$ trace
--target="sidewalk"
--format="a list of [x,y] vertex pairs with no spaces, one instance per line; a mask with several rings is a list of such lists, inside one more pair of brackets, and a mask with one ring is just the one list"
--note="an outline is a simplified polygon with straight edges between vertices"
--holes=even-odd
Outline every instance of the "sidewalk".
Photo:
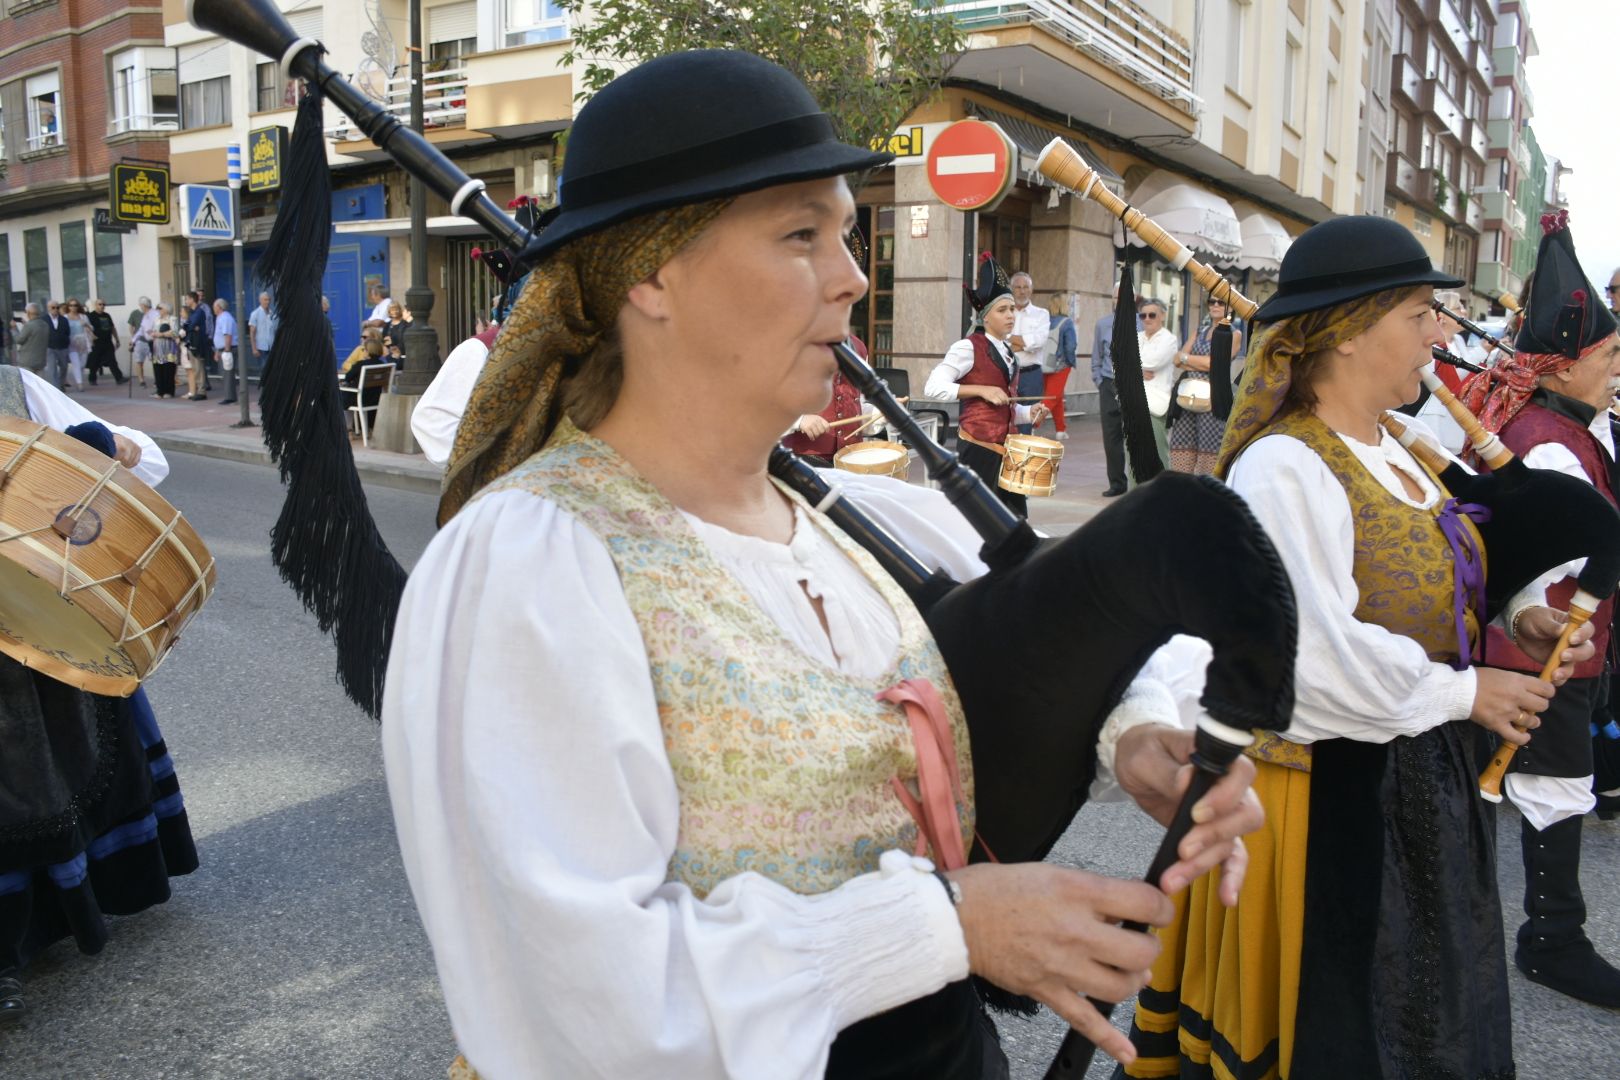
[[[149,378],[147,387],[131,384],[122,387],[106,382],[69,396],[107,421],[146,432],[165,450],[270,466],[259,427],[239,428],[240,404],[220,405],[218,389],[206,402],[153,398]],[[1111,502],[1100,495],[1107,485],[1100,423],[1095,415],[1069,418],[1069,434],[1054,496],[1029,499],[1032,524],[1049,533],[1062,536],[1078,527]],[[442,470],[419,455],[408,455],[362,447],[357,439],[352,442],[357,468],[366,482],[434,495],[439,492]],[[914,466],[915,479],[920,480],[920,466]],[[257,424],[257,408],[251,414]]]

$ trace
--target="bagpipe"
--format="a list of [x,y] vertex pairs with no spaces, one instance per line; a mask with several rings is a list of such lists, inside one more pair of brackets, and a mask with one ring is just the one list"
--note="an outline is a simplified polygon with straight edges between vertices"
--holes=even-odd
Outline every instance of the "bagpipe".
[[[1541,675],[1549,681],[1571,636],[1620,583],[1620,515],[1594,487],[1570,475],[1527,467],[1501,444],[1431,371],[1423,374],[1424,387],[1446,406],[1490,471],[1477,475],[1420,439],[1415,431],[1391,415],[1382,423],[1434,474],[1457,501],[1488,510],[1477,523],[1486,554],[1485,611],[1480,613],[1483,622],[1500,615],[1514,595],[1546,571],[1577,558],[1588,558],[1568,613],[1569,620]],[[1254,315],[1259,305],[1236,291],[1217,271],[1198,262],[1189,249],[1101,184],[1099,176],[1063,141],[1055,138],[1040,154],[1035,167],[1058,186],[1098,203],[1177,269],[1185,269],[1208,293],[1247,319]],[[1516,747],[1505,741],[1479,779],[1482,797],[1499,802],[1501,779]],[[1436,301],[1434,309],[1451,317],[1466,329],[1511,354],[1513,348]],[[1065,1063],[1061,1053],[1046,1078],[1083,1076],[1090,1055]],[[1435,359],[1472,370],[1478,369],[1436,346]],[[1088,1043],[1072,1031],[1068,1037],[1084,1049]],[[1517,310],[1511,297],[1503,296],[1501,303]]]
[[[933,442],[872,369],[846,346],[835,349],[839,368],[920,456],[928,476],[980,535],[987,574],[961,584],[922,562],[825,476],[780,446],[770,455],[769,471],[867,549],[909,594],[933,633],[965,708],[976,780],[977,859],[1037,860],[1046,856],[1084,802],[1096,772],[1098,735],[1106,718],[1152,653],[1179,632],[1211,643],[1191,784],[1159,850],[1154,880],[1176,859],[1176,848],[1191,826],[1191,810],[1260,729],[1283,730],[1292,716],[1296,626],[1292,588],[1274,548],[1242,500],[1214,478],[1169,474],[1130,493],[1065,539],[1044,542],[951,452]],[[278,60],[286,77],[306,80],[310,97],[325,96],[396,162],[505,245],[514,277],[535,268],[534,236],[494,205],[478,182],[324,63],[320,43],[299,36],[269,0],[190,0],[192,24]],[[1184,537],[1197,535],[1204,546],[1197,561],[1187,559]],[[298,214],[284,200],[276,231]],[[283,569],[296,588],[311,586]]]

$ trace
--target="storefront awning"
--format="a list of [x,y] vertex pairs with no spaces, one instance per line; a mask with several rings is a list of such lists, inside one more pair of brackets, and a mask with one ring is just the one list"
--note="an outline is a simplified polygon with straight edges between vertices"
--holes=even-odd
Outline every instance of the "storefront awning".
[[[1185,246],[1220,262],[1230,262],[1242,252],[1242,234],[1237,217],[1230,203],[1211,192],[1164,170],[1156,170],[1147,176],[1131,193],[1127,201]],[[1131,246],[1147,246],[1133,232],[1125,238]]]
[[[349,221],[335,223],[334,230],[340,234],[353,234],[394,237],[407,237],[410,233],[410,217]],[[426,222],[428,235],[438,237],[474,237],[488,235],[487,231],[471,218],[448,215],[429,217]]]
[[1253,206],[1241,204],[1236,208],[1242,240],[1241,252],[1232,265],[1252,271],[1274,273],[1279,270],[1281,261],[1292,241],[1286,230],[1275,217]]
[[1095,149],[1086,143],[1005,113],[969,101],[966,108],[969,115],[998,124],[1019,149],[1019,169],[1021,177],[1029,183],[1049,187],[1054,185],[1035,169],[1035,164],[1041,152],[1054,136],[1063,138],[1097,174],[1103,186],[1118,195],[1123,195],[1123,178],[1103,161]]

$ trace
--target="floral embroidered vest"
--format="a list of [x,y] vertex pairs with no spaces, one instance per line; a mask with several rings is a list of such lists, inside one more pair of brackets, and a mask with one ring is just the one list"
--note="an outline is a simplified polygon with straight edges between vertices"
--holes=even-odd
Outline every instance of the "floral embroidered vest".
[[[1346,491],[1353,513],[1353,576],[1360,594],[1354,617],[1418,641],[1433,661],[1449,663],[1459,658],[1454,589],[1454,554],[1439,524],[1439,512],[1450,495],[1434,475],[1424,470],[1441,494],[1434,506],[1426,509],[1413,508],[1392,494],[1372,475],[1338,435],[1312,414],[1294,410],[1269,424],[1265,434],[1285,434],[1300,440],[1317,454]],[[1252,757],[1308,770],[1308,747],[1272,737],[1261,741]],[[1470,607],[1464,614],[1470,653],[1481,632],[1477,615]],[[1484,548],[1471,521],[1461,518],[1483,557]]]
[[810,510],[813,526],[855,562],[898,616],[902,639],[895,664],[877,679],[848,676],[814,661],[791,643],[699,539],[682,513],[607,445],[564,421],[548,446],[484,490],[525,490],[552,500],[592,531],[607,546],[644,642],[666,750],[679,791],[681,824],[667,875],[703,897],[723,880],[753,870],[801,894],[819,894],[878,867],[878,857],[888,849],[916,850],[918,829],[890,782],[897,776],[915,798],[918,756],[901,706],[879,702],[876,696],[905,679],[930,680],[945,703],[965,799],[955,804],[964,837],[972,837],[972,785],[968,737],[959,700],[928,628],[906,595],[865,552]]

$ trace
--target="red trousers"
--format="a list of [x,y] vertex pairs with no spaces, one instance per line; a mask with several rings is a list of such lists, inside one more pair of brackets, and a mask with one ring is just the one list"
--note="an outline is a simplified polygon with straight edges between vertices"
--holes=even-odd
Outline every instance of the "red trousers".
[[1065,368],[1057,372],[1044,374],[1044,402],[1051,411],[1056,430],[1060,432],[1066,431],[1066,419],[1064,414],[1063,393],[1071,369]]

